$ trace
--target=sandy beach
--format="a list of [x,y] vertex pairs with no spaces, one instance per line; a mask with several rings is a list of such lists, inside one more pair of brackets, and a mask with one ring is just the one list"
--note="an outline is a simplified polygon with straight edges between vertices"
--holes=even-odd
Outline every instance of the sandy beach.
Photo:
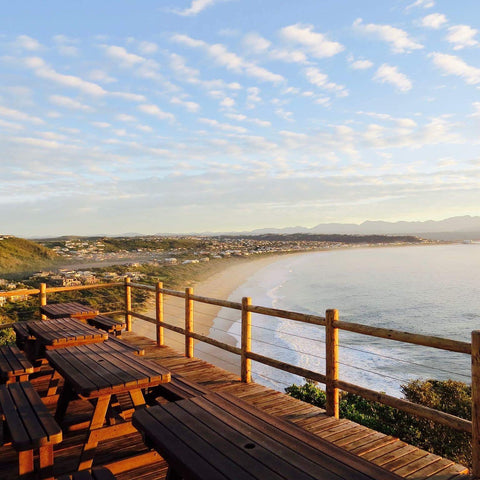
[[[286,256],[286,254],[257,257],[243,261],[239,263],[226,260],[225,267],[204,280],[193,285],[194,294],[224,300],[241,301],[241,298],[229,298],[234,291],[256,272]],[[195,356],[235,373],[240,373],[240,360],[238,356],[201,342],[195,342]],[[197,333],[208,335],[215,319],[221,308],[213,305],[195,303],[194,312],[194,328]],[[184,327],[184,299],[170,296],[164,296],[164,316],[165,322]],[[164,328],[165,344],[179,351],[184,351],[184,336]],[[155,339],[155,325],[138,319],[134,319],[134,331],[149,338]],[[235,346],[235,338],[225,334],[216,333],[215,338]],[[220,330],[226,332],[230,328],[232,321],[222,317],[218,323]],[[155,306],[151,304],[144,314],[155,319]],[[294,253],[289,255],[301,255],[305,253]],[[237,316],[240,318],[240,311]]]

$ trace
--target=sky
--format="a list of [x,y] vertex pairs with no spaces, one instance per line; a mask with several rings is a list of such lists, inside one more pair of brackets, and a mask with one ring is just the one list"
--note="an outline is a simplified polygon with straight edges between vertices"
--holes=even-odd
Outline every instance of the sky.
[[175,233],[240,231],[266,227],[311,226],[329,222],[360,223],[366,220],[438,220],[456,215],[480,215],[480,3],[476,0],[297,0],[112,0],[90,1],[26,0],[2,3],[0,21],[0,233],[28,237],[74,234]]

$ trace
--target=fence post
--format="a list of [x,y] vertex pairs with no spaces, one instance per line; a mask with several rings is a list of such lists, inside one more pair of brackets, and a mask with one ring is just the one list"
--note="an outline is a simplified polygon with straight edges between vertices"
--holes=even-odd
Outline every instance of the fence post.
[[132,308],[131,288],[130,283],[131,282],[130,277],[125,277],[125,313],[126,331],[128,332],[132,331],[132,317],[130,313]]
[[249,383],[252,381],[251,374],[251,359],[247,358],[247,354],[251,352],[251,313],[248,308],[251,304],[251,297],[243,297],[242,300],[241,327],[241,378],[242,382]]
[[[40,286],[39,301],[40,307],[46,305],[47,303],[46,283],[41,283]],[[46,315],[42,314],[41,317],[42,320],[46,320],[47,319]]]
[[471,385],[472,407],[472,473],[474,478],[480,478],[480,330],[472,331],[471,338],[471,345],[472,349],[471,354]]
[[164,320],[163,293],[160,291],[163,287],[163,282],[158,282],[156,285],[156,338],[158,346],[164,346],[164,330],[161,324]]
[[338,330],[336,327],[335,323],[339,318],[338,310],[334,309],[328,309],[326,312],[326,411],[327,415],[339,418],[339,390],[335,386],[335,381],[338,380]]
[[194,355],[194,340],[190,335],[193,331],[193,301],[190,297],[193,293],[193,288],[187,287],[185,290],[185,356],[188,358],[192,358]]

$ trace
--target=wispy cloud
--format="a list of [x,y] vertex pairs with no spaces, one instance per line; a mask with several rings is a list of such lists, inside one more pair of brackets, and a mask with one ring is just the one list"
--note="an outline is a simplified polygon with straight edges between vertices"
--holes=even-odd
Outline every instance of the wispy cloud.
[[336,84],[336,83],[329,81],[328,75],[322,72],[318,69],[314,67],[310,67],[305,70],[305,74],[309,82],[314,85],[320,88],[330,91],[334,92],[337,96],[343,97],[348,96],[348,91],[345,86]]
[[362,19],[360,17],[354,21],[353,26],[358,31],[368,34],[370,34],[389,44],[394,53],[410,53],[411,51],[424,48],[422,44],[418,43],[411,38],[406,31],[390,25],[374,24],[372,23],[368,24],[364,24]]
[[479,42],[474,38],[479,31],[467,25],[457,25],[449,28],[446,40],[453,45],[454,50],[458,50],[462,49],[466,47],[472,47],[478,45]]
[[434,29],[440,29],[443,25],[447,23],[447,19],[446,15],[438,13],[434,13],[426,16],[422,18],[420,23],[424,27]]
[[331,57],[343,51],[346,48],[338,42],[328,40],[324,34],[315,32],[313,25],[294,24],[283,28],[280,31],[280,36],[286,41],[292,44],[300,45],[302,47],[311,55],[316,58],[326,58]]
[[0,116],[8,117],[18,121],[26,121],[35,124],[40,125],[46,123],[42,119],[25,113],[21,111],[1,106],[0,107]]
[[387,83],[394,86],[397,90],[401,92],[406,92],[412,89],[412,83],[410,79],[403,73],[399,72],[398,67],[386,64],[382,64],[378,69],[375,74],[373,78],[377,81],[381,83]]
[[464,60],[457,56],[436,52],[429,55],[433,60],[434,65],[442,70],[445,74],[458,76],[464,79],[467,84],[475,85],[480,83],[480,68],[475,67],[467,64]]
[[193,16],[197,15],[204,10],[212,6],[221,2],[228,1],[226,0],[192,0],[190,7],[183,10],[172,10],[172,12],[183,16]]
[[175,116],[172,114],[168,112],[163,111],[161,108],[156,105],[152,104],[143,104],[138,106],[138,110],[149,115],[155,116],[156,117],[162,120],[167,120],[171,121],[175,120]]
[[42,47],[38,40],[26,35],[19,35],[14,42],[15,46],[24,50],[33,51],[37,51],[41,49]]
[[76,100],[69,97],[58,95],[51,95],[49,98],[50,102],[58,106],[71,109],[83,111],[88,112],[93,112],[95,109],[90,106],[86,105]]

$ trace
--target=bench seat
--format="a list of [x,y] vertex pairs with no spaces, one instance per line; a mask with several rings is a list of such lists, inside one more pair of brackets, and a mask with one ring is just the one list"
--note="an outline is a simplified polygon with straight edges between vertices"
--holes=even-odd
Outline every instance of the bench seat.
[[69,475],[65,475],[59,476],[57,480],[116,480],[116,478],[111,471],[104,467],[97,467],[99,468],[94,468],[90,471],[86,470],[79,471]]
[[215,393],[137,410],[132,417],[132,423],[142,434],[146,445],[156,450],[169,464],[168,478],[195,480],[217,479],[244,480],[280,480],[285,478],[299,480],[402,480],[400,476],[363,459],[330,442],[300,428],[294,424],[264,412],[231,395]]
[[62,430],[44,404],[30,382],[19,382],[0,386],[0,430],[2,434],[2,443],[10,443],[19,453],[19,476],[28,475],[34,471],[34,464],[33,451],[39,449],[40,474],[42,478],[53,478],[53,445],[62,442]]
[[89,324],[95,327],[106,331],[110,334],[116,335],[120,335],[122,331],[127,327],[124,321],[119,321],[105,315],[98,315],[94,317],[87,320]]
[[122,340],[117,337],[113,336],[108,338],[105,343],[109,344],[111,346],[120,352],[124,352],[126,351],[141,356],[145,355],[145,349],[141,347],[131,344]]
[[27,342],[35,340],[29,331],[27,324],[30,322],[15,322],[12,327],[15,332],[16,338],[16,344],[21,350],[25,350]]
[[26,381],[29,379],[29,375],[34,372],[34,367],[16,345],[6,345],[0,347],[0,383],[11,383],[17,381]]
[[[171,377],[171,381],[165,384],[159,385],[156,389],[156,393],[160,393],[163,399],[164,398],[171,401],[176,401],[212,393],[210,390],[194,382],[187,380],[184,376],[172,374]],[[162,403],[159,397],[156,403]]]

